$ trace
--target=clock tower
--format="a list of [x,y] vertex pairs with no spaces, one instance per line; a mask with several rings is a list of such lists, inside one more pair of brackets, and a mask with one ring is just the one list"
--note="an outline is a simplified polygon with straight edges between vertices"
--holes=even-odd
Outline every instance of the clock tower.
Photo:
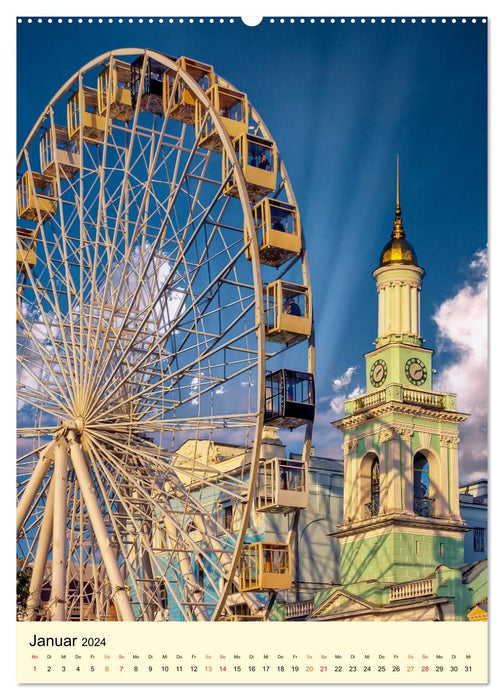
[[344,505],[343,522],[334,536],[340,540],[340,573],[342,586],[374,581],[391,584],[426,578],[440,566],[459,568],[463,563],[465,525],[461,518],[459,509],[458,446],[458,426],[467,416],[456,411],[455,395],[432,391],[432,350],[425,348],[420,331],[420,296],[424,272],[404,232],[399,193],[399,168],[397,168],[395,219],[391,238],[381,253],[378,267],[374,272],[378,296],[378,336],[373,350],[366,354],[366,393],[345,401],[345,417],[332,423],[344,434]]

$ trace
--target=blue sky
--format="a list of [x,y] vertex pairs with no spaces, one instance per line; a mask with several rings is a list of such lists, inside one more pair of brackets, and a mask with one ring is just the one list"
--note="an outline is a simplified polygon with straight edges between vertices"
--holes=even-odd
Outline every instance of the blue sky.
[[130,23],[80,22],[18,23],[17,48],[18,113],[17,128],[19,148],[53,94],[80,67],[105,51],[121,47],[148,47],[174,56],[187,55],[214,65],[215,71],[246,92],[274,136],[288,170],[300,209],[309,256],[314,306],[317,355],[317,393],[320,398],[314,441],[317,454],[340,457],[341,436],[330,425],[342,397],[365,387],[363,354],[372,349],[377,329],[377,301],[372,273],[392,230],[394,216],[396,153],[401,162],[401,200],[405,230],[426,273],[422,295],[422,333],[428,347],[436,349],[437,388],[460,393],[459,408],[475,415],[464,427],[468,449],[461,444],[461,471],[466,480],[485,473],[486,381],[486,301],[485,254],[487,240],[486,23],[401,22],[319,22],[263,22],[257,27],[247,27],[241,22],[177,22]]

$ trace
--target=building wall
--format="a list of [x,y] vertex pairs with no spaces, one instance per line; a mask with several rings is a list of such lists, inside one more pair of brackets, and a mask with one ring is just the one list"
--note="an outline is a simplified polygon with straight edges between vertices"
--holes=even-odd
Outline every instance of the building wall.
[[397,525],[393,530],[361,538],[357,535],[353,538],[347,538],[341,548],[341,564],[342,580],[347,584],[361,581],[378,579],[384,582],[402,582],[421,579],[430,575],[437,566],[457,567],[463,565],[463,541],[461,536],[451,536],[447,534],[434,536],[413,531],[401,531]]
[[[487,480],[479,480],[479,481],[469,484],[460,487],[460,503],[461,515],[468,527],[472,528],[470,532],[466,533],[464,544],[464,562],[470,563],[488,558],[488,484]],[[479,533],[474,532],[474,528],[481,528]],[[479,548],[482,544],[483,549]]]

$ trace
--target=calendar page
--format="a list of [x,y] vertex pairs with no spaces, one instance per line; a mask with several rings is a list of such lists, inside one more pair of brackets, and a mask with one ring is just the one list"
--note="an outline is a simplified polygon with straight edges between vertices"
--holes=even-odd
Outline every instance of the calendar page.
[[139,7],[130,14],[17,16],[16,243],[17,432],[16,675],[20,689],[34,685],[479,684],[488,683],[487,251],[487,18],[481,14],[443,15],[202,15],[143,15]]

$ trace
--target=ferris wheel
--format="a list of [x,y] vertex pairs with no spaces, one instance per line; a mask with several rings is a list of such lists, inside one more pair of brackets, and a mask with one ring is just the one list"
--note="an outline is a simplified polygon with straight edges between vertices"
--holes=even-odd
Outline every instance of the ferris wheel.
[[[216,74],[212,66],[184,57],[175,59],[148,49],[121,49],[100,56],[79,70],[55,95],[32,130],[19,155],[17,192],[18,520],[17,570],[25,586],[19,620],[188,620],[267,619],[279,592],[290,588],[292,580],[292,540],[300,510],[306,507],[310,442],[314,410],[314,347],[310,283],[304,240],[293,190],[273,137],[245,94]],[[303,460],[295,462],[264,445],[284,429],[296,430],[303,445]],[[288,531],[281,540],[260,536],[259,518],[290,513]]]

